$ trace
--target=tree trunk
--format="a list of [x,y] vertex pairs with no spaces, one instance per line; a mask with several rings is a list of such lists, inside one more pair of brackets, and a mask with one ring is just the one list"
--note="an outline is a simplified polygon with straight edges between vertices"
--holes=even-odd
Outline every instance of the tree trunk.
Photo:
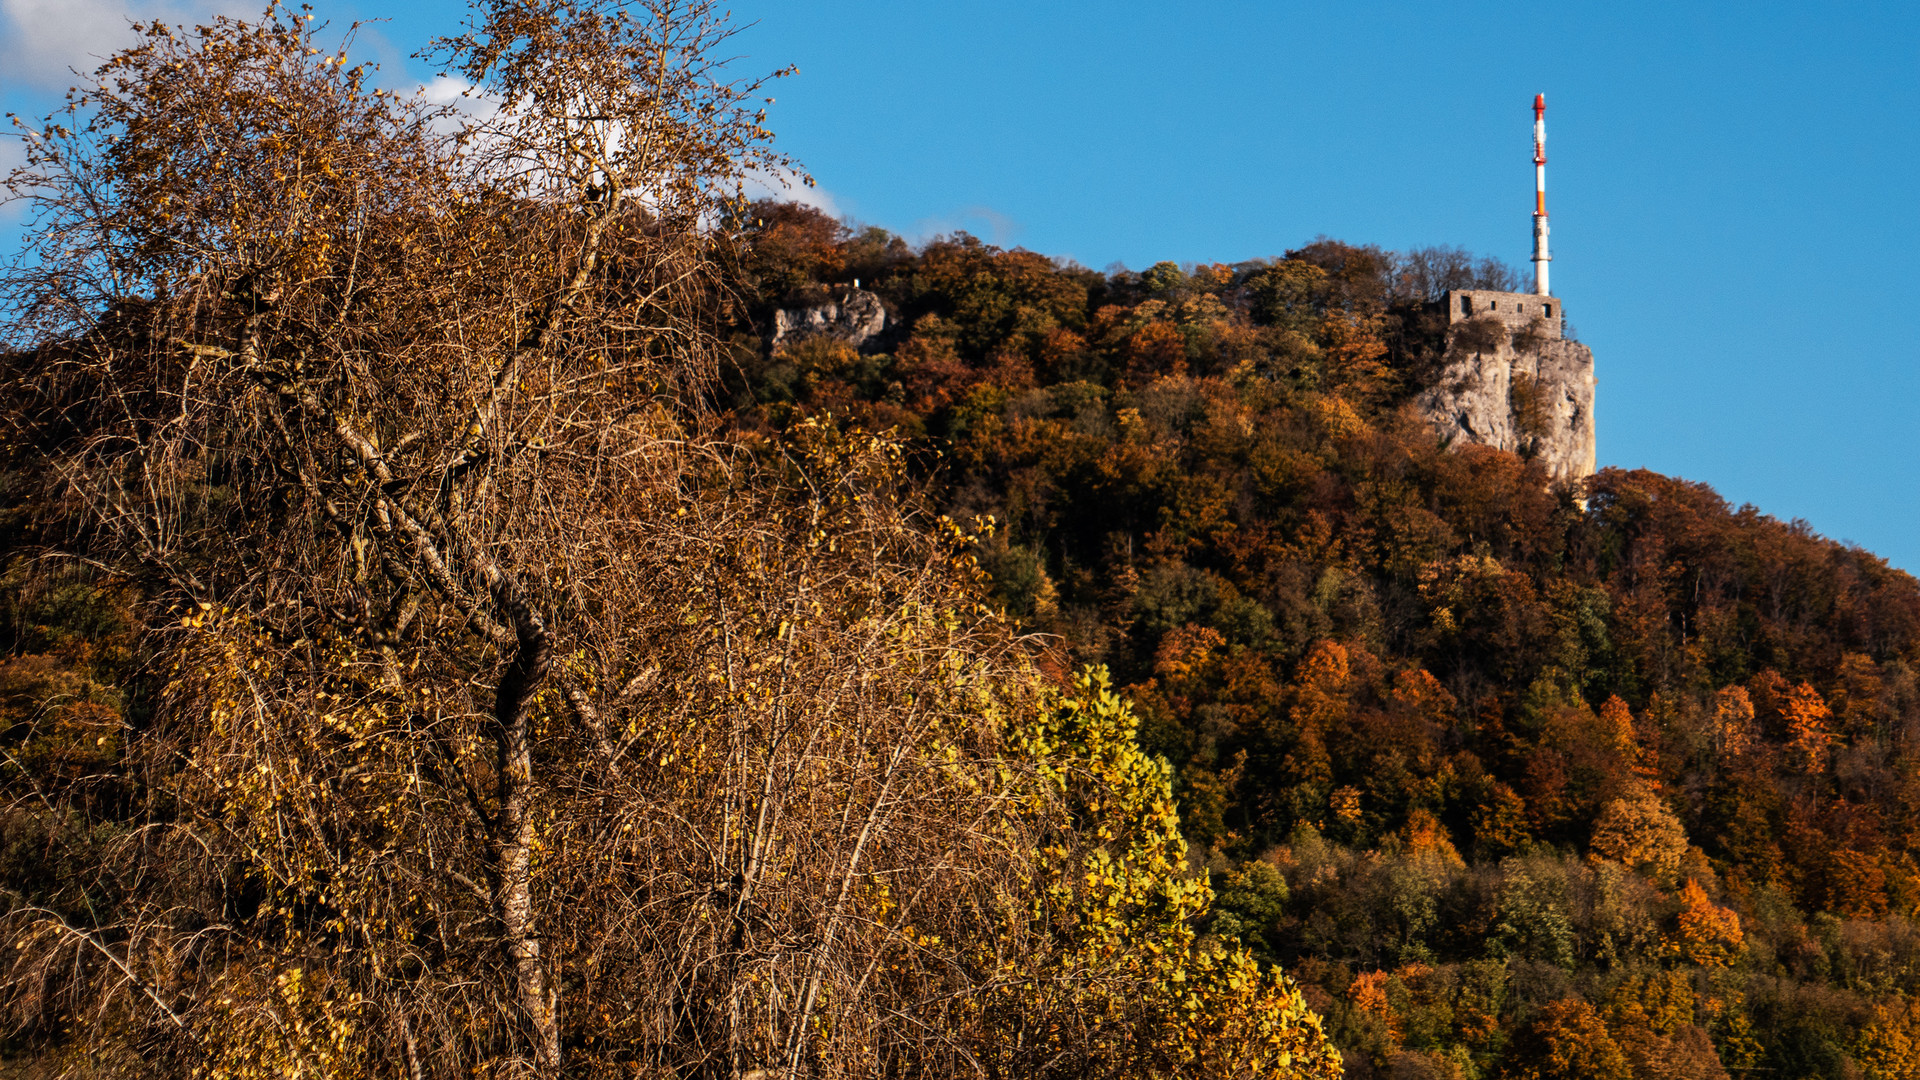
[[531,810],[532,762],[526,702],[550,666],[551,653],[545,626],[537,614],[518,597],[506,597],[505,602],[519,644],[498,686],[495,709],[500,808],[494,846],[496,912],[502,927],[504,948],[514,967],[518,999],[531,1030],[534,1063],[541,1076],[558,1076],[561,1063],[560,1039],[557,1011],[557,990],[549,980],[533,908],[530,862],[535,839]]

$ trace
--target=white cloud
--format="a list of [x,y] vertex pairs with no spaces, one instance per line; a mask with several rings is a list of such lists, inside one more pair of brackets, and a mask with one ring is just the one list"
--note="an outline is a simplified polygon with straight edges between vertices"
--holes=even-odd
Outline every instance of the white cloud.
[[471,111],[468,105],[462,105],[463,99],[470,103],[476,99],[469,97],[473,88],[471,83],[460,78],[443,74],[435,77],[431,82],[420,84],[415,92],[429,105],[459,105],[463,111]]
[[752,199],[772,199],[806,205],[836,219],[846,216],[832,194],[817,186],[809,186],[804,175],[790,168],[771,171],[755,170],[745,178],[745,194]]
[[413,84],[412,95],[425,105],[451,109],[435,121],[435,127],[442,135],[451,135],[470,126],[483,126],[500,111],[501,101],[497,96],[476,90],[473,84],[459,77],[442,74],[427,82]]
[[961,208],[951,213],[924,218],[916,222],[913,229],[905,238],[914,243],[922,243],[935,237],[963,230],[987,240],[996,246],[1005,247],[1012,243],[1024,229],[1019,223],[1010,217],[988,206],[976,205]]
[[157,19],[178,23],[200,22],[217,13],[233,14],[255,9],[254,3],[233,0],[45,0],[0,0],[0,69],[6,81],[57,89],[73,83],[72,71],[90,72],[112,53],[134,41],[130,22]]

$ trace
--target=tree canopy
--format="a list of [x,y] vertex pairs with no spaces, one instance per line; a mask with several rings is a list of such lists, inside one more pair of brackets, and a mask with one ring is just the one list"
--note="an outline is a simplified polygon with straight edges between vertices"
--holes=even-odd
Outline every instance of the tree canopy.
[[[1002,612],[1050,646],[1055,671],[1100,662],[1140,712],[1140,744],[1172,768],[1184,829],[1221,898],[1211,923],[1299,977],[1345,1053],[1349,1074],[1488,1076],[1591,1028],[1615,1040],[1566,1066],[1577,1071],[1767,1069],[1840,1078],[1865,1059],[1847,1032],[1920,990],[1906,950],[1920,887],[1911,837],[1920,764],[1920,584],[1885,561],[1672,476],[1608,469],[1578,485],[1557,484],[1527,455],[1442,443],[1410,405],[1467,342],[1432,302],[1448,287],[1510,288],[1511,270],[1450,248],[1397,253],[1322,238],[1273,259],[1098,273],[958,235],[907,246],[790,205],[754,209],[748,295],[723,386],[736,428],[769,438],[802,418],[902,431],[938,507],[994,526],[972,546]],[[855,344],[830,334],[768,346],[759,329],[776,309],[845,294],[853,269],[895,316],[890,336]],[[1650,1033],[1620,996],[1668,974],[1687,979],[1685,1023]],[[825,254],[798,271],[786,237],[803,233]]]

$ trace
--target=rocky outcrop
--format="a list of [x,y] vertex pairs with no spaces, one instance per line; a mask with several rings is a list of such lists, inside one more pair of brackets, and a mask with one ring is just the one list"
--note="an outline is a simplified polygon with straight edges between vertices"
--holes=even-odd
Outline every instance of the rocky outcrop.
[[1596,469],[1596,442],[1593,409],[1596,383],[1591,351],[1584,345],[1561,338],[1559,312],[1550,320],[1534,314],[1522,320],[1504,311],[1483,309],[1480,314],[1455,319],[1450,329],[1450,345],[1442,376],[1416,399],[1416,405],[1445,438],[1513,451],[1540,460],[1556,479],[1575,480],[1591,475]]
[[855,288],[845,290],[838,298],[823,304],[776,310],[770,347],[777,348],[783,344],[807,336],[824,335],[843,340],[857,348],[876,342],[884,335],[891,323],[881,298],[873,293]]

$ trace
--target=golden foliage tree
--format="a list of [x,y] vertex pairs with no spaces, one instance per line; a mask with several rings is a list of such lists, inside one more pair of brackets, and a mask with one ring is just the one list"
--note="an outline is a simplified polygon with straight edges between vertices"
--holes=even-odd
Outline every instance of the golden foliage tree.
[[1730,686],[1719,691],[1713,699],[1713,708],[1711,733],[1719,756],[1723,763],[1736,760],[1752,748],[1758,736],[1754,726],[1756,712],[1747,689],[1737,686]]
[[1642,790],[1606,803],[1595,825],[1591,841],[1591,850],[1596,857],[1619,863],[1646,874],[1669,887],[1678,874],[1688,848],[1687,838],[1680,822],[1663,800],[1650,792]]
[[1920,1010],[1910,998],[1901,996],[1875,1006],[1868,1023],[1854,1032],[1848,1042],[1848,1049],[1859,1068],[1870,1080],[1913,1080],[1920,1075]]
[[1621,982],[1609,996],[1606,1012],[1608,1028],[1630,1065],[1635,1080],[1726,1080],[1728,1075],[1706,1030],[1696,1022],[1698,1003],[1689,971],[1669,971],[1631,976]]
[[1627,1060],[1600,1015],[1590,1004],[1575,998],[1565,998],[1545,1004],[1531,1021],[1519,1030],[1507,1048],[1497,1074],[1504,1080],[1628,1080],[1630,1072]]
[[1818,775],[1826,770],[1834,738],[1832,727],[1832,712],[1820,694],[1809,684],[1802,682],[1788,691],[1779,705],[1787,740],[1785,755],[1789,764],[1795,771],[1810,775]]
[[1035,923],[1062,947],[1039,962],[999,962],[1008,988],[987,1003],[986,1039],[978,1056],[990,1075],[1049,1075],[1084,1046],[1097,1048],[1071,1075],[1251,1077],[1282,1075],[1331,1080],[1340,1075],[1340,1058],[1292,982],[1277,971],[1261,969],[1241,944],[1199,937],[1192,927],[1213,900],[1207,879],[1186,874],[1186,854],[1166,764],[1141,752],[1136,741],[1137,720],[1127,703],[1109,690],[1103,670],[1079,676],[1073,692],[1023,733],[1023,745],[1078,827],[1060,828],[1042,846]]

